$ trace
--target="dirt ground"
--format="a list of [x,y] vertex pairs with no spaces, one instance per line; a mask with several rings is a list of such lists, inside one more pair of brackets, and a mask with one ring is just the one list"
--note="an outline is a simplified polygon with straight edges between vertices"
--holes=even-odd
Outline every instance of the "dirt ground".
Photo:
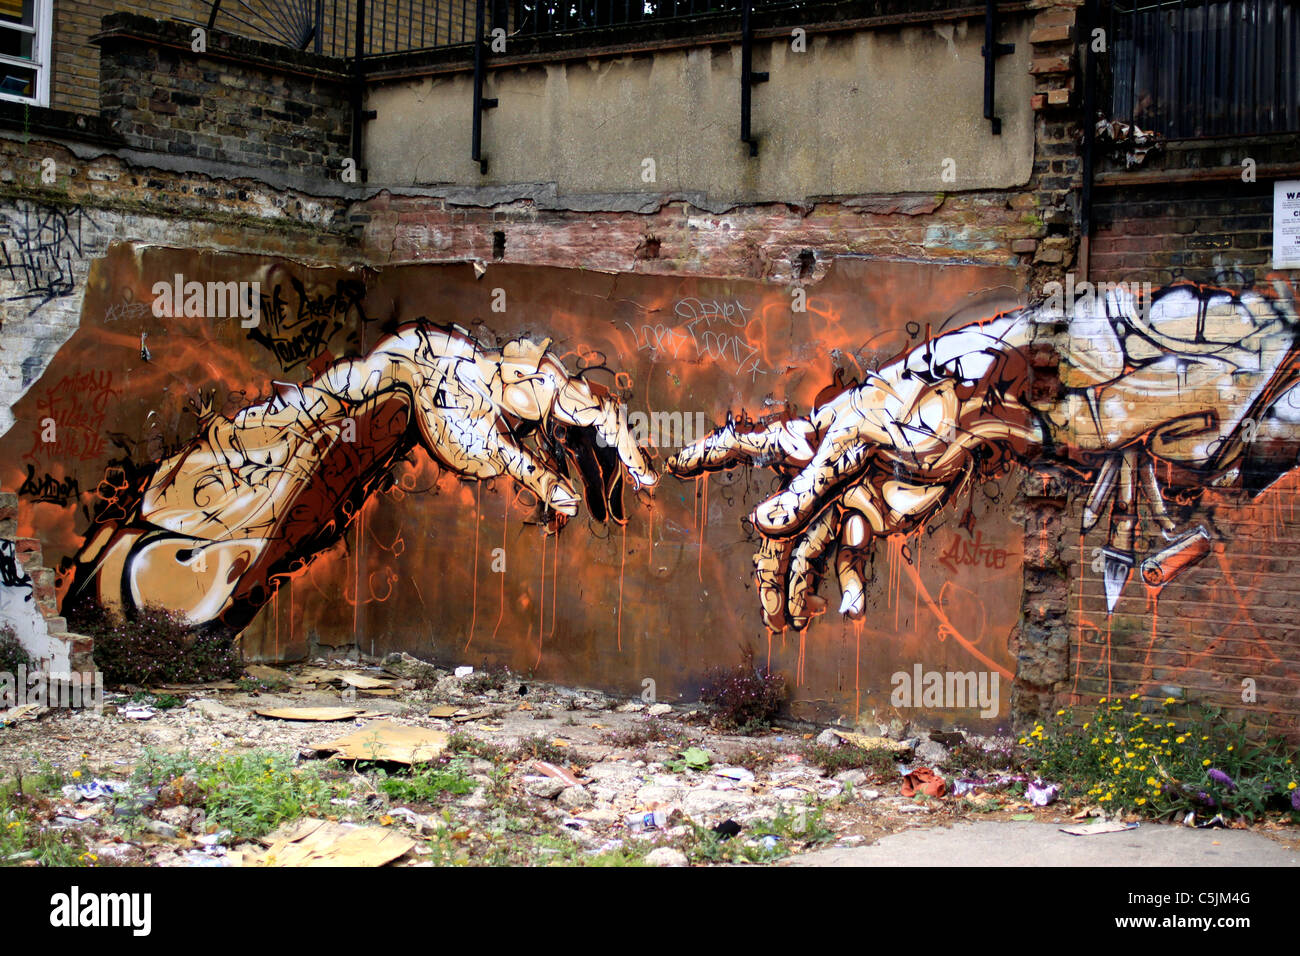
[[[480,864],[669,865],[785,863],[810,850],[867,846],[886,834],[970,819],[1069,823],[1080,807],[1059,801],[1041,808],[1026,801],[1025,782],[998,765],[1008,740],[910,737],[891,758],[814,727],[779,727],[755,737],[719,733],[704,712],[525,681],[505,673],[454,676],[408,657],[382,667],[356,662],[320,662],[279,669],[256,667],[239,683],[167,687],[107,695],[103,712],[54,710],[0,727],[0,773],[11,796],[21,774],[28,843],[8,846],[8,863],[70,862],[97,865],[227,866],[266,861],[266,850],[303,816],[401,834],[410,844],[395,865]],[[205,768],[242,755],[275,760],[324,780],[332,795],[323,805],[274,811],[276,826],[225,826],[211,794],[183,781],[201,779]],[[393,791],[391,781],[422,772],[381,760],[342,762],[321,745],[377,721],[447,733],[450,742],[417,787]],[[939,767],[949,791],[943,797],[901,796],[902,773],[920,766]],[[364,716],[331,722],[273,719],[255,712],[284,707],[353,708]],[[174,780],[140,780],[137,768],[169,759]],[[1300,845],[1295,827],[1256,827],[1292,847]],[[248,800],[276,802],[254,787]],[[63,857],[39,846],[68,847]]]

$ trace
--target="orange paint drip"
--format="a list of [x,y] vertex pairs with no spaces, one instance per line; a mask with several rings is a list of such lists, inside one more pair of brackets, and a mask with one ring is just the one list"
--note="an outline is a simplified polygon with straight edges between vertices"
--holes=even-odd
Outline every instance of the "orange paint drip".
[[361,602],[360,593],[361,562],[363,517],[363,511],[359,509],[357,513],[355,554],[356,564],[355,571],[353,631],[354,641],[359,640],[358,631],[358,623],[359,607]]
[[537,663],[540,663],[543,644],[543,634],[545,619],[546,554],[547,550],[544,536],[541,554],[541,578],[539,590],[538,650]]
[[861,713],[861,692],[860,687],[861,665],[861,652],[862,620],[854,620],[853,625],[855,636],[855,708],[854,713],[855,717]]
[[708,516],[708,482],[707,473],[699,479],[702,484],[702,496],[700,528],[700,543],[697,561],[697,575],[701,583],[703,583],[702,572],[702,559],[705,547],[705,535]]
[[558,577],[560,536],[558,532],[554,536],[554,553],[552,577],[552,608],[551,623],[548,637],[553,637],[555,629],[558,582]]
[[626,522],[622,526],[622,538],[619,583],[619,594],[617,618],[617,647],[621,651],[622,620],[624,587],[624,575],[626,559]]
[[[504,615],[505,599],[505,579],[506,575],[502,572],[501,577],[499,614],[491,636],[494,643]],[[511,498],[507,494],[505,513],[503,521],[503,531],[502,542],[503,554],[507,541],[507,537],[509,514],[511,503]]]
[[476,500],[474,517],[475,527],[473,580],[472,589],[472,610],[471,625],[465,646],[466,651],[472,642],[476,626],[479,555],[479,537],[481,521],[481,504],[482,482],[478,482],[476,489]]

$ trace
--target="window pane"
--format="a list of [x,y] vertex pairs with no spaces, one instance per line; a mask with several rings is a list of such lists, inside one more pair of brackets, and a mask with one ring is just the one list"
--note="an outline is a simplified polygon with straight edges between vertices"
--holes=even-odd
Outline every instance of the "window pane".
[[35,7],[35,0],[0,0],[0,22],[9,22],[18,23],[32,27]]
[[7,56],[29,60],[33,58],[32,53],[34,34],[0,28],[0,54]]
[[0,66],[0,93],[13,96],[34,97],[36,90],[36,71],[6,64]]

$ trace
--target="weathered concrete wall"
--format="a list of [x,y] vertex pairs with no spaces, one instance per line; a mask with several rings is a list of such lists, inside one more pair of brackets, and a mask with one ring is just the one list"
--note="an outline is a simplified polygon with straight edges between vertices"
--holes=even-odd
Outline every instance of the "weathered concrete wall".
[[[740,44],[492,70],[486,88],[501,104],[484,115],[484,149],[491,165],[483,177],[470,159],[472,76],[465,72],[370,88],[367,105],[379,115],[367,128],[366,162],[372,182],[385,185],[553,183],[560,196],[576,200],[596,194],[695,194],[711,203],[792,201],[867,193],[1006,188],[1028,182],[1035,153],[1028,20],[1020,19],[1003,27],[1018,52],[998,60],[997,109],[1004,131],[995,137],[982,114],[982,33],[967,20],[934,27],[809,36],[807,52],[792,52],[789,38],[756,44],[754,69],[769,71],[771,80],[754,88],[753,127],[761,143],[754,159],[739,138]],[[642,179],[645,159],[655,162],[654,182]]]

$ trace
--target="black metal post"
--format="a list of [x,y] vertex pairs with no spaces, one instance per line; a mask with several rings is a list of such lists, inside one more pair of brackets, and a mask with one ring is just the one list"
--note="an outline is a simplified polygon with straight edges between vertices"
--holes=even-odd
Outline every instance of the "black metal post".
[[766,72],[755,72],[752,68],[753,37],[751,17],[752,13],[752,0],[744,0],[742,11],[741,141],[749,145],[749,154],[752,158],[758,154],[758,144],[751,131],[751,98],[753,85],[767,81],[770,75]]
[[[1083,11],[1084,19],[1082,34],[1084,63],[1083,72],[1083,140],[1081,153],[1080,246],[1079,262],[1082,281],[1089,281],[1090,244],[1092,229],[1092,198],[1094,171],[1094,145],[1096,130],[1096,88],[1098,80],[1096,58],[1091,48],[1091,38],[1093,27],[1096,22],[1096,0],[1086,0]],[[1106,36],[1107,44],[1113,43],[1113,36]]]
[[362,167],[363,130],[366,114],[364,109],[365,79],[364,58],[365,16],[366,0],[356,0],[356,10],[353,69],[352,123],[351,136],[351,155],[357,166],[358,181],[364,181],[365,177]]
[[476,14],[474,60],[474,85],[471,159],[479,164],[480,174],[486,174],[488,165],[487,161],[482,155],[482,115],[485,110],[496,107],[498,103],[497,98],[487,98],[483,96],[483,87],[485,79],[485,45],[487,41],[485,34],[485,0],[476,0]]
[[986,0],[985,31],[985,41],[980,53],[984,58],[984,118],[990,119],[993,135],[1001,135],[1001,120],[994,113],[995,75],[996,58],[1014,52],[1016,44],[996,42],[997,22],[997,13],[996,0]]

